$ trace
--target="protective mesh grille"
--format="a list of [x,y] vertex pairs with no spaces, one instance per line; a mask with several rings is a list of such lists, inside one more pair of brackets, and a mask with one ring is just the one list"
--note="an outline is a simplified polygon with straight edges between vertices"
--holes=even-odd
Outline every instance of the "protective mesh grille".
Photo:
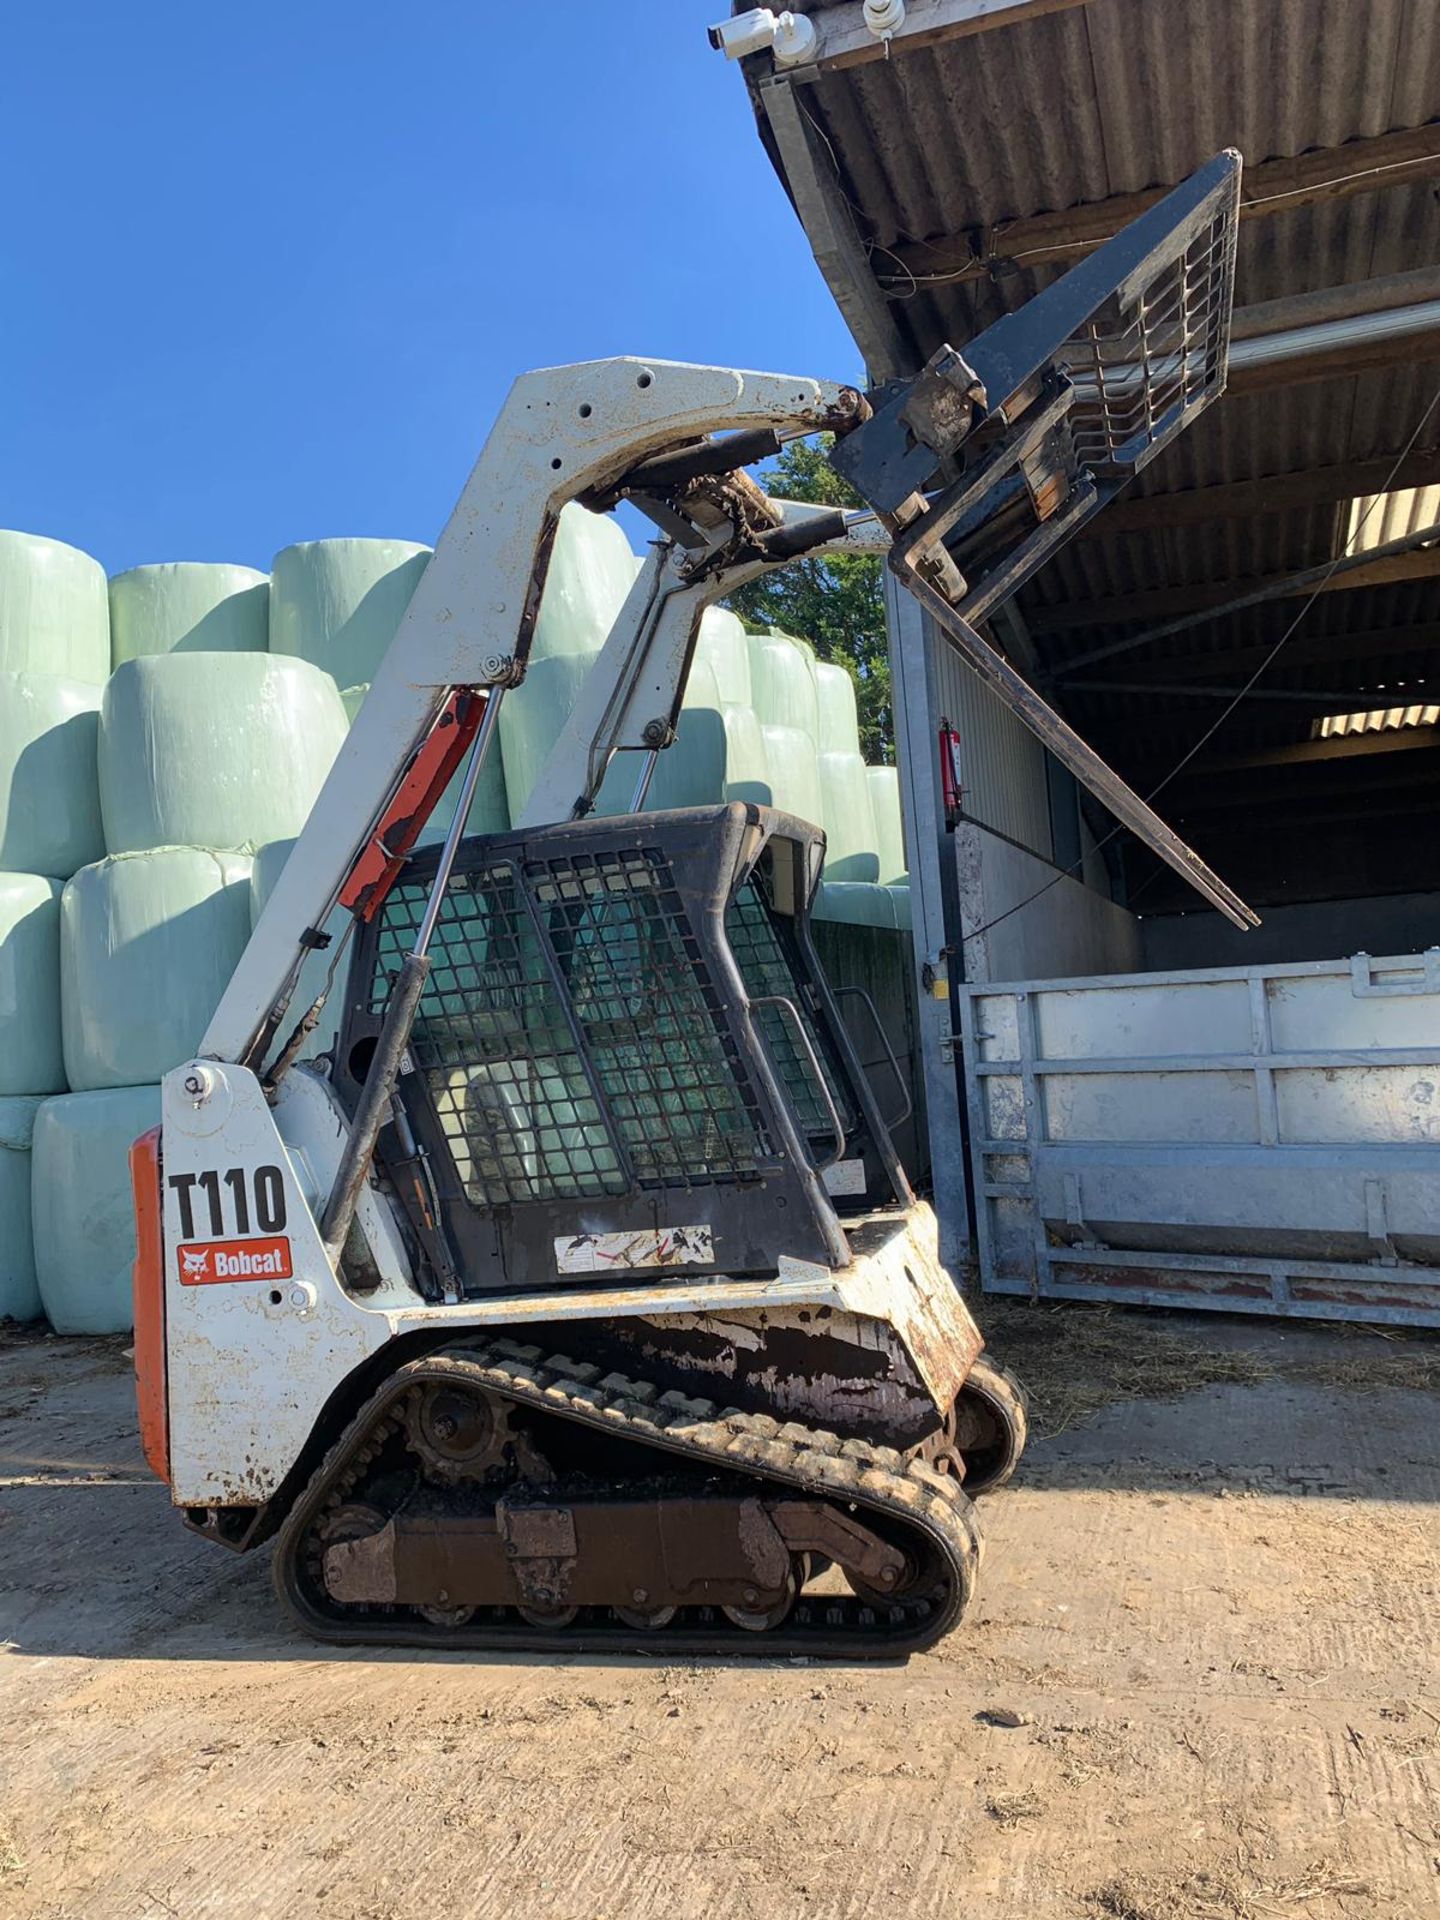
[[1059,356],[1077,385],[1069,420],[1078,461],[1100,475],[1133,472],[1181,429],[1190,412],[1213,399],[1223,387],[1227,358],[1236,237],[1233,195],[1225,195],[1182,250],[1159,267],[1130,304],[1121,309],[1117,296]]
[[[635,1187],[729,1181],[753,1171],[770,1150],[747,1076],[725,1030],[717,993],[664,859],[649,850],[627,850],[456,873],[445,895],[431,948],[432,965],[410,1045],[468,1197],[480,1206],[625,1193]],[[429,888],[418,880],[397,885],[387,902],[378,940],[373,1012],[383,1009],[391,974],[413,943]]]
[[[822,1067],[824,1080],[847,1131],[854,1125],[854,1117],[825,1039],[814,1022],[756,876],[740,890],[726,915],[726,936],[750,998],[774,995],[788,999],[795,1007]],[[795,1032],[794,1023],[780,1006],[767,1005],[756,1008],[756,1019],[780,1079],[790,1099],[801,1133],[830,1140],[834,1128],[822,1089]]]

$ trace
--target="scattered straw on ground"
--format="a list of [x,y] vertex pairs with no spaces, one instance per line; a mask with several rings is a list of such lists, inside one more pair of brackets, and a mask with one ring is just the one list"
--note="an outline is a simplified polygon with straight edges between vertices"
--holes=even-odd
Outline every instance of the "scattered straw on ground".
[[1143,1313],[1068,1303],[1041,1306],[991,1299],[982,1311],[987,1340],[1026,1385],[1034,1431],[1049,1438],[1119,1400],[1174,1398],[1193,1389],[1219,1383],[1255,1384],[1272,1377],[1276,1370],[1269,1360],[1241,1349],[1226,1349],[1168,1330]]
[[1045,1803],[1034,1789],[1018,1793],[993,1796],[985,1801],[985,1811],[1002,1827],[1012,1828],[1027,1820],[1039,1818],[1045,1811]]
[[[1346,1325],[1306,1327],[1307,1335],[1323,1334],[1334,1343],[1331,1355],[1316,1355],[1311,1344],[1293,1357],[1268,1345],[1264,1353],[1207,1338],[1204,1322],[1135,1308],[1094,1306],[1079,1302],[1031,1303],[991,1297],[979,1311],[989,1345],[1024,1382],[1030,1399],[1032,1429],[1050,1438],[1120,1400],[1172,1398],[1214,1384],[1257,1384],[1280,1375],[1312,1384],[1355,1391],[1402,1389],[1440,1393],[1440,1337],[1433,1332]],[[1273,1331],[1271,1324],[1257,1322],[1257,1331]]]
[[1090,1912],[1107,1920],[1267,1920],[1268,1916],[1315,1912],[1313,1903],[1326,1900],[1328,1912],[1344,1911],[1332,1903],[1345,1897],[1371,1894],[1369,1882],[1337,1869],[1331,1862],[1319,1861],[1297,1877],[1263,1881],[1247,1870],[1225,1868],[1185,1875],[1181,1879],[1123,1876],[1089,1895]]

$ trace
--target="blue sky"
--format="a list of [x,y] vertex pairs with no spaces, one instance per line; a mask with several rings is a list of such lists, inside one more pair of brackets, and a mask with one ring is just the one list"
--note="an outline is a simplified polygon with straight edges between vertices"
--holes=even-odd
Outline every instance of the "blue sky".
[[708,48],[704,29],[727,0],[664,0],[654,5],[435,0],[403,9],[390,0],[248,0],[244,6],[173,0],[13,0],[0,24],[0,164],[6,184],[0,254],[0,523],[72,541],[113,570],[160,559],[236,560],[263,567],[289,541],[344,533],[434,540],[516,372],[621,351],[855,379],[859,361],[760,145],[739,72]]

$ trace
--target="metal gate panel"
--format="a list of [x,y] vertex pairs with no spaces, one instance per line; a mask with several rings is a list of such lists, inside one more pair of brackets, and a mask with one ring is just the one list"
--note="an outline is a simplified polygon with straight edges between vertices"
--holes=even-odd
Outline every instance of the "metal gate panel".
[[1417,956],[965,986],[960,1004],[982,1283],[987,1291],[1440,1326],[1440,948]]

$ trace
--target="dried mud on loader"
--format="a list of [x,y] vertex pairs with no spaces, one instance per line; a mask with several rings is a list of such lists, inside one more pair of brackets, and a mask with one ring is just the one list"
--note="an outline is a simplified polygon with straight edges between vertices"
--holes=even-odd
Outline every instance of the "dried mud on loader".
[[937,1650],[902,1667],[438,1657],[321,1655],[279,1621],[262,1558],[235,1562],[181,1531],[141,1462],[122,1345],[0,1335],[0,1909],[3,1920],[165,1920],[173,1916],[354,1920],[555,1916],[557,1920],[769,1920],[789,1914],[1257,1920],[1270,1915],[1424,1920],[1440,1913],[1440,1489],[1440,1343],[1209,1320],[990,1306],[993,1344],[1030,1380],[1037,1433],[1017,1484],[988,1502],[982,1595],[964,1625]]

